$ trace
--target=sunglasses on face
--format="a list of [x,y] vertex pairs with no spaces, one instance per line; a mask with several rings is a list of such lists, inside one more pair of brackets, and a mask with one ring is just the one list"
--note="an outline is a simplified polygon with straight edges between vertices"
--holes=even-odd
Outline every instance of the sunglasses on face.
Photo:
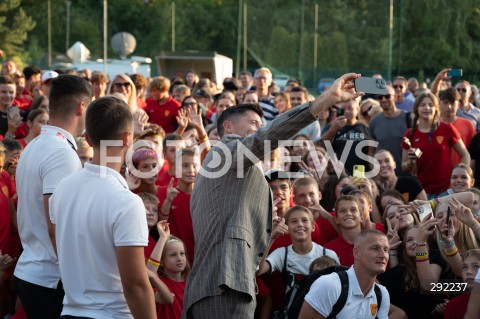
[[457,88],[457,92],[461,92],[466,93],[467,91],[467,89],[465,88]]
[[396,89],[403,89],[403,85],[393,85],[393,88]]
[[392,97],[391,96],[390,94],[385,94],[387,95],[377,95],[373,98],[375,98],[375,100],[379,100],[379,101],[383,99],[384,97],[387,101],[388,100]]
[[130,83],[126,82],[122,83],[118,82],[119,83],[115,83],[114,86],[119,89],[120,88],[123,86],[123,87],[128,88],[130,87]]

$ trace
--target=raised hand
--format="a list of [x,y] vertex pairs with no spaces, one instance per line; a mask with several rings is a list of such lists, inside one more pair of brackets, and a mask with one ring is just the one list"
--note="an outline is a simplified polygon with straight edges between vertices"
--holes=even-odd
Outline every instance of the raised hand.
[[458,220],[467,225],[467,226],[471,228],[476,224],[478,223],[473,215],[473,214],[469,208],[465,206],[461,203],[455,198],[453,197],[449,202],[449,204],[452,209],[452,211]]
[[353,80],[361,76],[361,74],[349,73],[343,75],[334,82],[331,87],[327,92],[335,97],[336,101],[334,103],[342,102],[351,100],[357,97],[364,95],[364,92],[355,92]]
[[192,108],[188,108],[187,112],[188,122],[190,125],[196,129],[203,127],[202,113],[202,109],[197,106],[193,106]]
[[435,229],[435,228],[438,224],[438,220],[431,218],[433,214],[431,212],[424,220],[420,222],[417,233],[415,239],[415,241],[419,243],[423,243],[427,241],[428,237],[434,233]]
[[285,219],[283,218],[279,218],[277,225],[273,228],[271,236],[272,240],[274,240],[283,235],[288,233],[288,227],[285,223]]
[[169,223],[165,220],[164,220],[157,222],[157,228],[160,238],[168,239],[170,235]]
[[398,233],[399,222],[396,223],[395,227],[392,228],[390,220],[387,217],[386,221],[387,225],[387,238],[389,241],[389,246],[390,250],[394,250],[398,248],[398,247],[402,242]]
[[186,111],[184,109],[180,109],[178,110],[178,114],[176,117],[177,125],[178,123],[179,127],[186,128],[188,124],[188,119]]
[[169,183],[167,190],[167,201],[168,199],[171,203],[174,200],[179,193],[179,191],[174,187],[173,186],[174,182],[174,178],[172,178]]

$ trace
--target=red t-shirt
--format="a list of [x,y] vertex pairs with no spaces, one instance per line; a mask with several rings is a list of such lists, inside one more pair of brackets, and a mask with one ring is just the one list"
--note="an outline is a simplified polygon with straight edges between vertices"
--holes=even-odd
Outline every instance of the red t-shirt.
[[153,237],[149,236],[148,241],[148,246],[145,246],[144,249],[144,254],[146,261],[149,257],[150,259],[151,254],[153,251],[156,244],[157,243]]
[[375,222],[375,229],[381,231],[379,232],[385,233],[385,229],[383,224]]
[[[476,129],[471,121],[463,118],[457,117],[455,121],[452,124],[458,131],[465,146],[468,150],[468,148],[473,137],[476,133]],[[460,163],[461,159],[460,154],[459,156],[457,152],[453,151],[452,154],[452,165],[454,166]]]
[[[455,127],[448,123],[440,122],[439,126],[433,133],[431,139],[431,143],[428,142],[428,137],[430,133],[425,133],[421,132],[417,129],[410,140],[413,148],[419,148],[423,153],[421,157],[417,160],[417,177],[427,194],[438,194],[447,190],[450,185],[450,178],[453,167],[451,159],[452,152],[454,152],[453,147],[461,138],[459,133]],[[408,150],[408,146],[402,140],[401,148]],[[403,136],[409,138],[411,129],[409,128]]]
[[13,104],[14,105],[18,105],[20,109],[24,111],[29,110],[31,106],[33,101],[32,99],[25,96],[20,97],[22,98],[15,98]]
[[169,96],[169,97],[166,103],[160,106],[157,101],[153,98],[146,99],[146,105],[145,110],[149,117],[149,122],[159,125],[163,128],[166,133],[171,133],[175,131],[176,116],[178,115],[178,111],[181,107],[180,103]]
[[168,305],[156,304],[157,312],[157,319],[180,319],[181,317],[183,307],[185,287],[186,285],[186,280],[179,282],[163,277],[159,277],[165,284],[173,295],[174,299],[173,304]]
[[349,267],[353,265],[354,261],[353,251],[354,245],[349,243],[345,241],[341,235],[339,235],[336,239],[324,245],[325,248],[333,250],[337,255],[339,259],[341,265]]
[[452,319],[463,318],[466,312],[470,296],[470,293],[466,293],[461,295],[454,298],[449,301],[444,312],[444,319]]
[[137,97],[137,107],[142,108],[140,109],[145,109],[146,105],[147,105],[145,100]]
[[[193,264],[194,254],[194,241],[193,226],[190,211],[190,201],[191,195],[180,191],[179,192],[173,201],[172,200],[168,221],[171,234],[176,236],[184,242],[190,264]],[[159,207],[159,213],[161,210],[161,206],[166,198],[167,187],[159,187],[158,196],[160,202]]]
[[177,182],[177,178],[174,176],[170,176],[168,173],[169,165],[167,161],[165,161],[163,166],[160,170],[157,176],[156,185],[160,187],[167,187],[169,184],[172,178],[174,178],[174,184],[175,186]]
[[9,200],[13,197],[14,191],[12,185],[12,181],[8,172],[2,171],[0,174],[0,186],[1,190],[0,195],[0,250],[4,253],[10,253],[11,219],[10,216],[10,205]]

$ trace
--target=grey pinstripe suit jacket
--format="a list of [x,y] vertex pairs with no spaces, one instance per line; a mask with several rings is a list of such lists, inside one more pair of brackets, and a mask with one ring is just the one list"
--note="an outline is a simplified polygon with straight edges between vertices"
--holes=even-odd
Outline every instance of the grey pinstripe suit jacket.
[[[308,104],[304,104],[279,116],[266,128],[259,129],[256,133],[248,136],[228,135],[222,139],[223,147],[215,146],[207,155],[197,178],[191,199],[191,212],[195,242],[195,256],[193,268],[187,280],[184,303],[184,314],[196,302],[205,297],[220,295],[224,286],[250,295],[255,299],[255,271],[268,247],[272,224],[272,196],[262,170],[257,167],[254,162],[244,158],[237,148],[240,142],[259,159],[264,158],[264,140],[271,140],[271,150],[276,148],[279,140],[287,140],[300,130],[314,121],[315,117],[310,112]],[[227,165],[229,154],[231,154],[232,166]],[[238,172],[243,173],[243,179],[237,176]]]

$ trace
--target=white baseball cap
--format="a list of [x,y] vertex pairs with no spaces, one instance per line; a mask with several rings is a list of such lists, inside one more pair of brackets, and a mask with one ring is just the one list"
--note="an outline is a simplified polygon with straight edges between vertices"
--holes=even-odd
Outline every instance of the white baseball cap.
[[47,71],[43,73],[41,79],[42,84],[45,84],[51,80],[57,77],[58,77],[59,74],[57,72],[53,71]]

